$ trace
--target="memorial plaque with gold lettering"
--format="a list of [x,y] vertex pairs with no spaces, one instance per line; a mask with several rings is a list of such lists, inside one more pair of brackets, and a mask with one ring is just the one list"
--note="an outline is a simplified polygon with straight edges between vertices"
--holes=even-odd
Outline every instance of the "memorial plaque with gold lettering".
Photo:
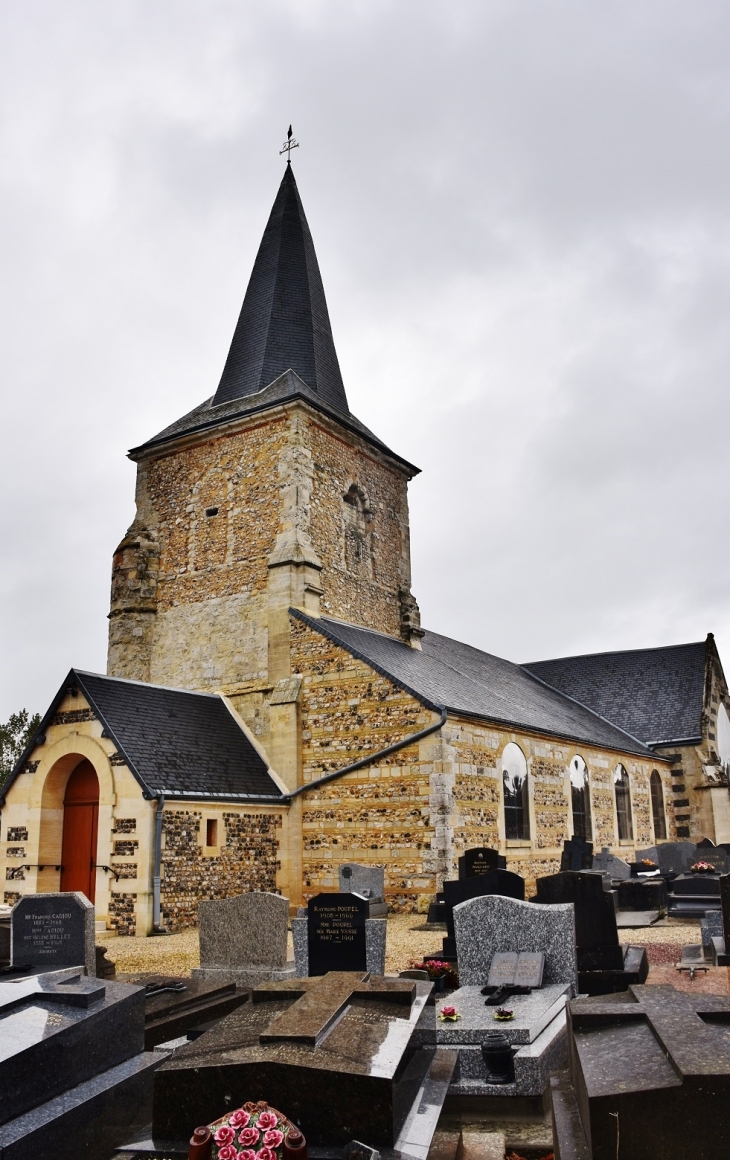
[[308,948],[310,976],[323,975],[331,971],[354,971],[366,969],[366,947],[365,924],[369,916],[369,904],[367,900],[353,893],[325,893],[312,898],[308,904]]

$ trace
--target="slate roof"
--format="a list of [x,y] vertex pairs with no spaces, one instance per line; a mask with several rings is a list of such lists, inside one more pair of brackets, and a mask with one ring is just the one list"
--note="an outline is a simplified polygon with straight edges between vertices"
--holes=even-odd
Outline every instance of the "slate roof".
[[[36,733],[43,734],[69,688],[76,686],[82,691],[148,797],[209,797],[217,799],[283,801],[282,791],[270,775],[266,764],[220,696],[174,689],[71,669]],[[33,741],[4,787],[4,793],[23,767],[34,746]]]
[[215,394],[141,445],[129,451],[131,456],[184,435],[217,426],[298,397],[303,399],[406,466],[413,476],[420,470],[393,452],[350,412],[335,349],[321,276],[310,232],[291,166],[286,167],[257,255],[220,383]]
[[583,655],[529,663],[522,667],[556,689],[580,701],[640,739],[648,746],[700,740],[708,641],[658,648]]
[[413,649],[403,642],[375,631],[328,618],[315,619],[291,608],[291,613],[376,669],[431,708],[439,709],[443,706],[453,712],[484,719],[497,723],[598,745],[605,748],[648,756],[649,752],[640,741],[583,705],[547,686],[520,666],[428,630],[422,640],[422,651]]

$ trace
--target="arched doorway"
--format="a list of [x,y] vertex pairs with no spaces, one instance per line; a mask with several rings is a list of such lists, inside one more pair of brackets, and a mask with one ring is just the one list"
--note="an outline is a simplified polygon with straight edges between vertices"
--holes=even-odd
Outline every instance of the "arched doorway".
[[83,759],[72,772],[67,782],[64,799],[62,851],[61,861],[62,865],[60,887],[61,891],[80,891],[93,903],[95,898],[96,860],[99,795],[99,782],[94,767],[88,759]]

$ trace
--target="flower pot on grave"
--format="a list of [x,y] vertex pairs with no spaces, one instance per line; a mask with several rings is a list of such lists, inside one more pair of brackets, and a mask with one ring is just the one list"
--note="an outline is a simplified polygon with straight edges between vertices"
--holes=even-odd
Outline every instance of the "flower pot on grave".
[[432,979],[434,987],[434,993],[442,993],[446,991],[447,977],[445,973]]

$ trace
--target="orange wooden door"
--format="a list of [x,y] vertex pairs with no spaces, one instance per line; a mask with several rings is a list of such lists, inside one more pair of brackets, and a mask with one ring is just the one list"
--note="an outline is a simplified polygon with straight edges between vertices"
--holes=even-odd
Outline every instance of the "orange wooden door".
[[93,765],[85,758],[73,771],[67,783],[64,800],[61,884],[60,891],[81,891],[93,903],[95,899],[96,857],[99,791],[98,779]]

